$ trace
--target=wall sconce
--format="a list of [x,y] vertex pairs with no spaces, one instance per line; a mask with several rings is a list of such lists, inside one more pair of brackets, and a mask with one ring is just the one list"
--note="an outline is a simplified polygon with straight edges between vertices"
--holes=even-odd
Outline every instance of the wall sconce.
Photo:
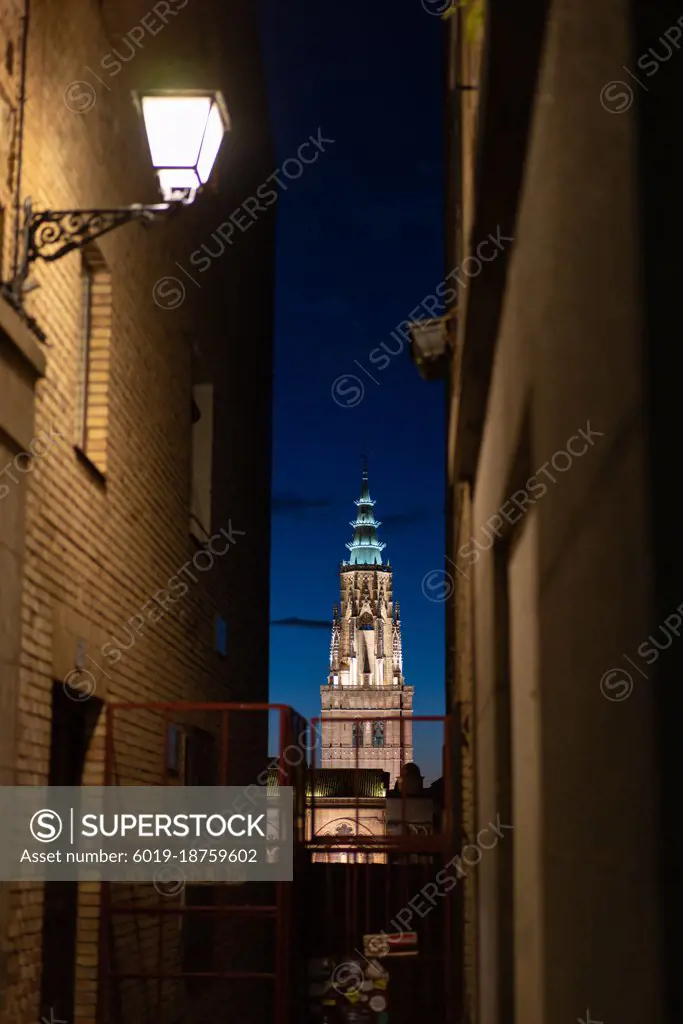
[[137,204],[108,209],[34,211],[30,197],[23,204],[22,248],[13,280],[2,285],[3,294],[20,312],[30,265],[37,259],[52,262],[124,224],[134,221],[147,225],[161,215],[173,212],[193,202],[202,186],[209,180],[223,137],[231,125],[221,94],[214,91],[152,91],[134,97],[145,126],[152,164],[157,174],[164,202],[150,205]]
[[449,321],[453,319],[453,313],[449,315],[413,323],[409,328],[411,356],[423,380],[431,381],[442,379],[447,375],[449,358],[452,347]]
[[229,118],[220,94],[213,92],[178,92],[159,91],[145,93],[136,99],[144,121],[152,162],[159,180],[160,189],[166,201],[192,202],[197,192],[208,180],[224,135],[229,126]]

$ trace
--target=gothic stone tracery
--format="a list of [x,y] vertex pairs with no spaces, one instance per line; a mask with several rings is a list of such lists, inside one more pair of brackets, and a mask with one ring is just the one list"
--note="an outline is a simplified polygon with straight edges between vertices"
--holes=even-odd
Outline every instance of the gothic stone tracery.
[[330,650],[330,671],[327,684],[321,687],[322,719],[322,768],[374,768],[389,772],[392,787],[404,764],[413,760],[412,737],[412,711],[413,687],[405,685],[403,670],[400,612],[398,602],[394,601],[392,568],[382,562],[383,545],[377,538],[377,526],[368,487],[367,474],[364,470],[361,497],[356,503],[358,517],[353,521],[354,535],[348,546],[352,557],[340,567],[340,605],[335,605]]

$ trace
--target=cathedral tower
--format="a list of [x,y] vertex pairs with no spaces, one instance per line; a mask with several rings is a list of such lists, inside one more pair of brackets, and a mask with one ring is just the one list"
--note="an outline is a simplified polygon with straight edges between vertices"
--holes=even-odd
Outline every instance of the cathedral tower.
[[[360,499],[356,500],[357,514],[351,525],[354,531],[352,541],[347,544],[351,557],[340,566],[340,604],[334,606],[328,683],[321,687],[322,721],[322,768],[377,768],[389,772],[392,787],[404,764],[412,761],[412,710],[413,688],[404,682],[399,604],[393,600],[392,570],[388,562],[383,564],[382,555],[385,545],[378,540],[377,529],[381,525],[374,517],[374,502],[370,497],[367,471],[364,467]],[[365,719],[362,723],[353,722],[358,718]]]

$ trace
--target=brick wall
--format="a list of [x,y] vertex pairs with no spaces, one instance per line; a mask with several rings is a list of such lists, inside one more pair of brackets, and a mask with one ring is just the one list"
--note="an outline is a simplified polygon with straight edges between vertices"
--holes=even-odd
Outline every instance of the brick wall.
[[[270,170],[264,111],[251,107],[251,150],[233,151],[229,192],[204,198],[172,224],[157,224],[149,232],[130,224],[97,243],[112,281],[106,437],[92,435],[81,453],[77,434],[82,313],[81,256],[75,252],[54,263],[33,266],[32,278],[38,285],[25,304],[46,334],[47,375],[37,388],[35,429],[58,437],[46,458],[35,459],[26,480],[26,527],[16,765],[20,784],[45,784],[50,764],[52,688],[76,669],[79,651],[97,701],[266,699],[267,673],[267,606],[270,355],[270,224],[259,225],[254,237],[177,310],[159,308],[152,299],[153,285],[215,229]],[[143,46],[116,77],[106,75],[102,62],[147,12],[146,4],[129,4],[130,24],[112,30],[110,5],[90,0],[33,0],[30,21],[21,195],[31,196],[36,208],[89,208],[158,200],[131,91],[158,68],[178,70],[179,84],[221,86],[239,111],[242,92],[255,92],[247,75],[258,77],[258,59],[251,53],[253,70],[226,68],[221,31],[208,34],[206,18],[235,19],[238,5],[203,4],[203,14],[179,10],[163,29],[146,35]],[[214,440],[215,459],[231,483],[215,489],[213,527],[244,531],[210,569],[189,564],[198,549],[189,534],[193,352],[202,348],[211,367],[222,360],[234,371],[229,387],[241,389],[242,401],[225,409]],[[4,1019],[23,1024],[40,1018],[43,910],[42,886],[22,884],[12,887]],[[75,1020],[94,1020],[97,971],[98,886],[80,887]],[[121,770],[151,783],[159,780],[163,730],[158,718],[137,716],[129,720],[116,752]],[[12,41],[15,57],[11,75],[0,51],[0,95],[17,105],[20,59],[18,4],[0,6],[0,47]],[[250,292],[241,301],[227,271],[239,258],[247,270],[257,259],[262,310],[254,317]],[[251,444],[248,462],[231,460],[226,436],[250,430],[241,413],[248,403],[252,420],[266,424]],[[253,378],[239,368],[236,350],[251,312],[261,369]],[[102,780],[103,719],[101,714],[88,749],[83,778],[91,784]],[[227,660],[213,652],[213,617],[216,610],[226,613],[231,647]],[[251,605],[254,626],[240,631],[240,596],[255,577],[260,587]],[[0,167],[0,203],[11,205],[11,166]],[[182,597],[168,598],[168,582],[180,572],[188,588]],[[165,611],[152,622],[148,603],[162,590]],[[133,953],[152,938],[126,931]],[[148,606],[137,636],[127,623]],[[254,749],[265,757],[265,735],[258,734]],[[242,30],[247,52],[252,43],[247,22]],[[5,252],[11,239],[11,223],[5,223]],[[250,678],[234,671],[249,664]],[[251,551],[250,574],[244,551]]]

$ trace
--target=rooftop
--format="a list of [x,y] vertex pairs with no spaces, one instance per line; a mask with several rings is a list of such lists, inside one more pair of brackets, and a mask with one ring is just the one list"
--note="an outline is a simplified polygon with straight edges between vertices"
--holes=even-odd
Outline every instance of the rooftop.
[[[315,798],[384,798],[388,795],[390,778],[389,773],[376,769],[324,769],[320,768],[315,770],[315,787],[314,794]],[[277,786],[277,768],[271,767],[268,774],[268,788]],[[307,785],[307,795],[311,795],[311,774],[310,770]]]

